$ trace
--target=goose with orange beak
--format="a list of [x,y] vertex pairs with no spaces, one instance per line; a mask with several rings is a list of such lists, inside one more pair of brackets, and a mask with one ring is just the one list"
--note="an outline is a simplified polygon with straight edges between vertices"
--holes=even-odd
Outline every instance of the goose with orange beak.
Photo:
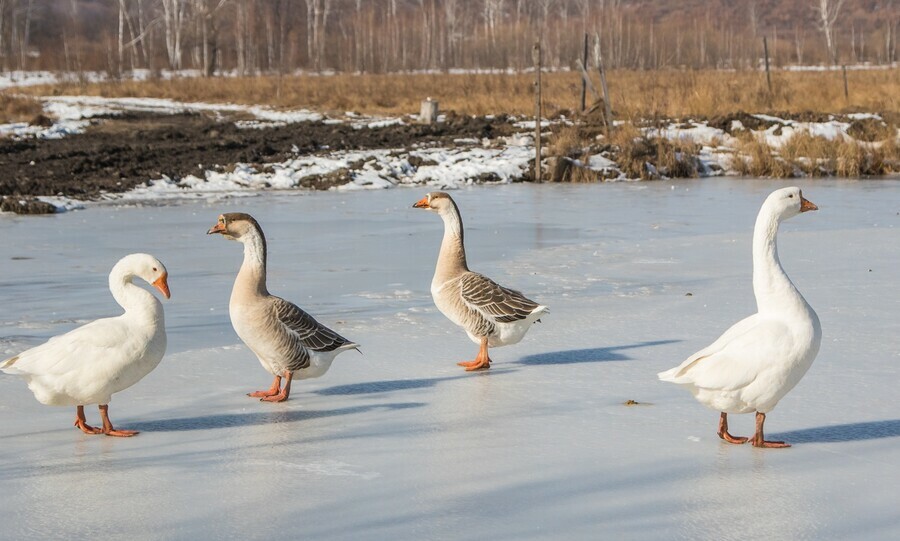
[[269,389],[252,392],[247,395],[267,402],[282,402],[289,399],[293,379],[317,378],[325,374],[338,354],[351,349],[358,349],[358,345],[318,322],[310,315],[289,301],[270,294],[267,288],[267,244],[262,228],[251,215],[243,213],[227,213],[219,216],[216,223],[206,233],[210,235],[219,234],[229,240],[240,242],[244,249],[244,257],[233,286],[229,306],[229,313],[232,325],[239,337],[257,357],[261,364],[275,378]]
[[414,208],[429,210],[438,214],[444,222],[444,233],[431,286],[431,293],[436,306],[451,321],[464,329],[471,340],[480,346],[475,360],[456,363],[469,371],[489,369],[491,361],[488,351],[489,347],[497,347],[519,343],[535,321],[548,312],[547,307],[526,298],[522,293],[502,286],[483,275],[470,271],[467,265],[463,236],[463,225],[458,207],[449,194],[442,192],[431,192],[414,204]]
[[[778,227],[782,221],[806,212],[818,210],[816,205],[804,198],[799,187],[790,187],[774,191],[764,202],[757,217],[752,244],[753,264],[753,289],[759,311],[732,326],[712,344],[689,357],[677,367],[658,374],[659,379],[683,386],[701,403],[720,412],[718,436],[727,443],[740,444],[750,441],[754,447],[781,448],[791,446],[783,441],[767,441],[764,436],[765,415],[800,381],[816,358],[823,335],[818,317],[785,273],[778,258],[776,239]],[[729,432],[727,414],[754,413],[756,417],[756,429],[752,438],[732,436]]]
[[[140,278],[155,287],[166,299],[170,297],[167,268],[156,258],[147,254],[131,254],[121,259],[113,268],[109,276],[109,288],[115,300],[125,311],[120,316],[96,320],[19,354],[0,363],[0,371],[23,377],[39,403],[57,406],[76,406],[75,426],[85,433],[124,437],[136,435],[138,431],[114,429],[108,415],[108,405],[113,394],[131,387],[156,368],[165,354],[167,343],[163,307],[159,300],[148,291],[134,284],[134,278]],[[98,404],[103,427],[93,427],[87,423],[83,407],[89,404]]]

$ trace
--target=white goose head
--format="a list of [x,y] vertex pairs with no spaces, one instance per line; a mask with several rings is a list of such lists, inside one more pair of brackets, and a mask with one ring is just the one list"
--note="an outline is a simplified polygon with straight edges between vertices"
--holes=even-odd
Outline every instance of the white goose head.
[[129,282],[136,276],[142,279],[160,291],[165,298],[170,298],[170,291],[167,281],[168,275],[166,267],[154,256],[144,253],[134,253],[126,256],[119,260],[113,268],[110,274],[110,282],[117,280]]
[[804,212],[818,210],[817,206],[803,197],[801,188],[795,187],[787,187],[773,192],[769,195],[763,205],[779,222],[790,218]]

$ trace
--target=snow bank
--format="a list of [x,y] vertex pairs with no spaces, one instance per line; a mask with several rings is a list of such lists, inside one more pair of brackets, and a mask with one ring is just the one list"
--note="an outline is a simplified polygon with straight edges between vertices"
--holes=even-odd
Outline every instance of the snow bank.
[[317,183],[324,177],[337,174],[339,181],[329,181],[338,190],[380,189],[401,186],[427,186],[439,189],[455,189],[475,183],[508,183],[522,178],[527,171],[534,151],[528,146],[529,138],[513,139],[524,144],[496,147],[432,148],[409,151],[398,149],[388,149],[361,151],[343,151],[311,156],[303,156],[277,163],[260,166],[238,164],[228,171],[206,170],[202,176],[191,176],[181,179],[162,178],[153,180],[129,192],[107,197],[131,200],[231,196],[261,190],[289,190]]

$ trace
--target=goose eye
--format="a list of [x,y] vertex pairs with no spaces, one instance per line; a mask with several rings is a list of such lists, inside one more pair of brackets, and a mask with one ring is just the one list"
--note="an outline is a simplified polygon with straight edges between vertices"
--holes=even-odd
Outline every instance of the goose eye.
[[158,270],[157,267],[153,267],[152,270],[154,272],[156,272]]
[[793,198],[794,196],[793,194],[789,194],[789,198]]

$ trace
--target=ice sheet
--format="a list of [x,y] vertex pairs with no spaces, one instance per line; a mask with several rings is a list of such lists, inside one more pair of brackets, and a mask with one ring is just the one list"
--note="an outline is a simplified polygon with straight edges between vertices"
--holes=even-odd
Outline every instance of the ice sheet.
[[[758,207],[769,191],[789,184],[770,180],[707,179],[675,182],[467,187],[452,193],[463,213],[470,266],[548,305],[551,312],[519,345],[495,350],[490,373],[465,374],[454,362],[473,357],[477,347],[432,307],[429,286],[442,229],[437,215],[409,208],[425,189],[303,194],[266,193],[254,198],[138,206],[90,205],[84,210],[45,217],[1,215],[0,354],[13,353],[117,308],[106,289],[106,272],[123,253],[148,250],[167,263],[173,297],[165,303],[171,348],[160,367],[137,385],[115,396],[109,411],[116,425],[144,431],[132,440],[83,435],[71,426],[73,411],[39,405],[20,379],[0,374],[0,538],[188,539],[254,538],[361,539],[887,539],[899,537],[900,421],[896,392],[900,346],[900,290],[896,286],[900,255],[900,184],[896,181],[794,180],[820,209],[783,224],[779,252],[786,270],[820,316],[825,334],[820,355],[807,376],[768,417],[768,434],[796,444],[789,450],[761,450],[724,444],[714,435],[717,416],[676,386],[656,381],[656,372],[673,366],[754,309],[750,280],[750,233]],[[269,240],[269,287],[362,345],[363,354],[344,353],[322,379],[299,382],[286,404],[262,404],[243,394],[269,385],[269,378],[227,323],[228,295],[241,258],[240,245],[203,234],[221,211],[249,211],[261,221]],[[753,429],[751,416],[731,416],[732,433],[746,435]]]

